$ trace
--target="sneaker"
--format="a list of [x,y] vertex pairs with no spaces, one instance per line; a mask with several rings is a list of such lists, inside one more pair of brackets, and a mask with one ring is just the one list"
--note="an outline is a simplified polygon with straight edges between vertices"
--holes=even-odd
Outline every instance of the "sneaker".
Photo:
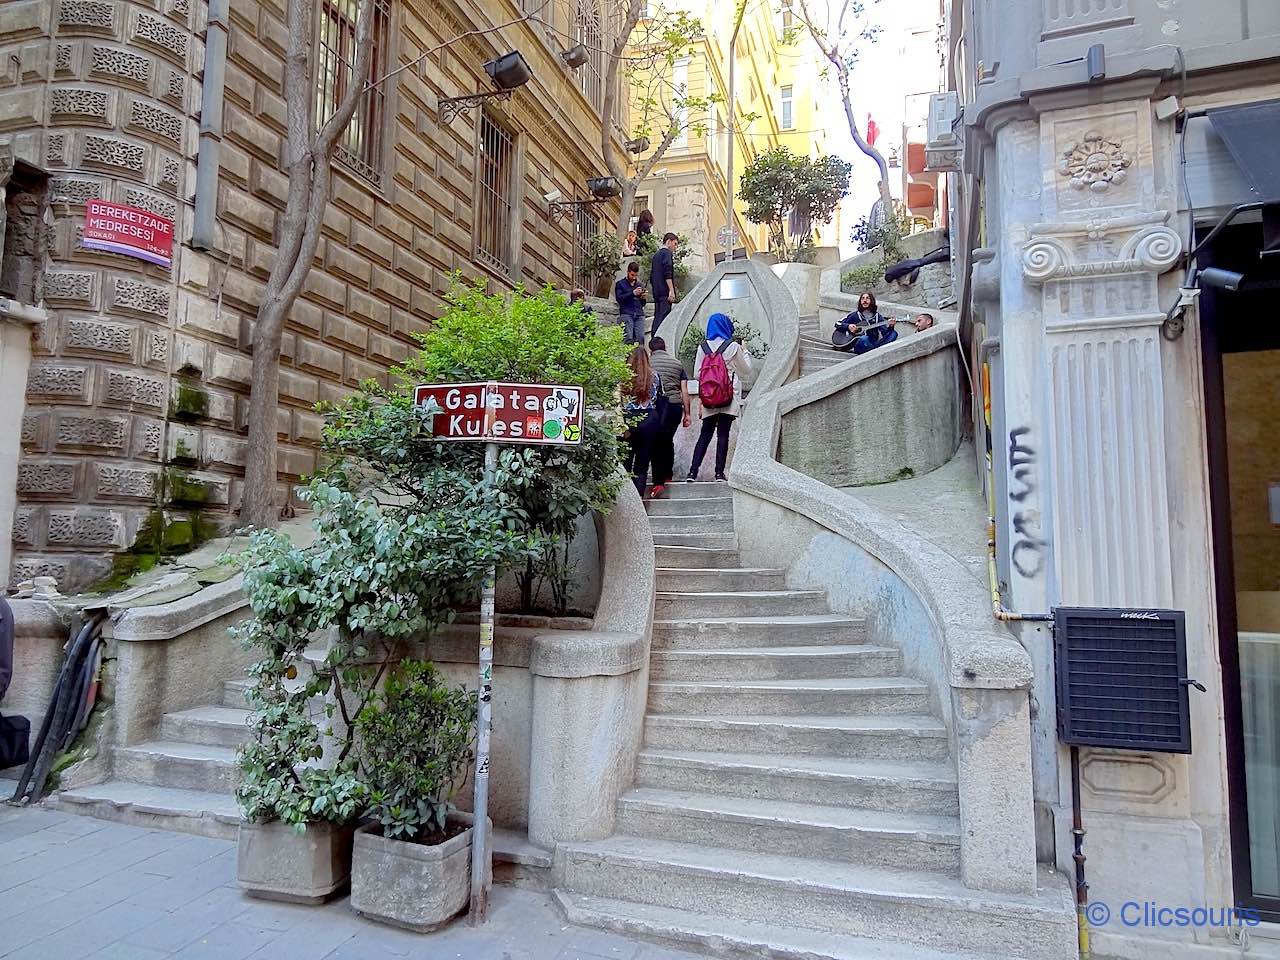
[[685,482],[690,483],[697,482],[697,477],[691,474],[685,478]]
[[723,475],[716,475],[714,479],[716,483],[717,482],[727,482],[727,478]]
[[648,497],[651,499],[659,498],[666,490],[665,484],[656,484],[651,487],[648,493]]

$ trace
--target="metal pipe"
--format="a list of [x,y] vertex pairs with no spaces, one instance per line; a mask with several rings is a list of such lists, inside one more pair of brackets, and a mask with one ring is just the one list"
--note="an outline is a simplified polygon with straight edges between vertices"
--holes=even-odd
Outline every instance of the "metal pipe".
[[[480,633],[478,657],[477,742],[475,756],[469,923],[473,926],[484,924],[487,914],[491,857],[491,840],[488,829],[488,792],[489,783],[492,693],[492,672],[495,619],[495,593],[496,567],[491,565],[482,584],[480,603]],[[498,445],[490,441],[485,447],[484,482],[489,488],[493,485],[497,469]]]
[[194,216],[191,245],[197,249],[212,250],[217,248],[217,191],[220,169],[220,146],[223,134],[223,109],[230,0],[209,0],[206,33],[201,109],[194,203]]
[[729,41],[728,60],[728,83],[727,128],[728,144],[726,170],[726,239],[724,257],[726,261],[734,259],[734,246],[736,227],[736,219],[734,206],[735,116],[736,90],[736,42],[742,23],[745,12],[745,1],[739,0],[734,27]]
[[1088,885],[1085,874],[1085,865],[1086,857],[1083,850],[1084,838],[1087,831],[1083,828],[1080,777],[1079,748],[1072,744],[1070,751],[1072,798],[1072,813],[1073,859],[1075,863],[1075,886],[1078,926],[1078,944],[1080,960],[1091,960],[1090,931],[1088,913]]

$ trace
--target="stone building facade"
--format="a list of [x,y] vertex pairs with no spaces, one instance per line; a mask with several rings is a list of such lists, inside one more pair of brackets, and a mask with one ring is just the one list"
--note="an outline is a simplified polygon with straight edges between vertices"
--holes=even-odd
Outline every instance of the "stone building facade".
[[[21,431],[11,581],[50,574],[66,587],[82,587],[112,573],[113,554],[143,541],[169,550],[236,525],[254,317],[272,262],[287,183],[281,168],[287,111],[282,95],[286,34],[284,0],[19,0],[3,4],[0,29],[0,141],[7,140],[18,165],[47,187],[47,233],[29,302],[48,311],[35,333]],[[377,62],[384,73],[405,66],[368,95],[340,149],[316,264],[286,326],[279,413],[280,465],[285,486],[314,470],[321,422],[316,403],[342,399],[364,378],[383,379],[439,313],[454,270],[497,289],[570,283],[575,255],[573,225],[547,217],[545,195],[582,196],[584,179],[599,172],[599,75],[571,70],[559,55],[581,23],[580,11],[552,1],[540,8],[542,20],[492,29],[523,14],[515,4],[443,0],[381,0]],[[172,269],[82,246],[85,204],[94,198],[142,208],[176,223]],[[353,1],[317,0],[316,96],[330,97],[354,34]],[[445,122],[438,99],[493,89],[482,64],[514,48],[524,54],[534,78],[506,101],[489,100]],[[193,241],[194,200],[201,178],[216,178],[216,220],[210,237]],[[205,42],[225,32],[225,66],[206,71],[223,46]],[[201,138],[214,144],[213,163],[197,164]],[[204,88],[205,74],[222,78],[219,99]],[[480,26],[484,31],[422,55]]]
[[[989,396],[991,427],[987,435],[1000,597],[1008,611],[1037,614],[1064,606],[1178,610],[1186,616],[1187,676],[1204,688],[1189,690],[1191,753],[1080,747],[1080,785],[1090,897],[1109,906],[1113,919],[1094,928],[1094,956],[1165,956],[1179,943],[1178,956],[1238,955],[1242,925],[1126,923],[1120,912],[1125,903],[1256,910],[1255,938],[1280,931],[1280,847],[1275,830],[1277,750],[1276,673],[1246,648],[1280,640],[1280,592],[1280,570],[1273,564],[1251,599],[1231,577],[1232,527],[1223,514],[1250,517],[1259,538],[1280,530],[1280,514],[1267,525],[1265,470],[1251,480],[1246,501],[1228,503],[1226,477],[1246,458],[1280,468],[1280,434],[1246,409],[1223,412],[1223,373],[1233,357],[1270,358],[1270,376],[1254,369],[1250,383],[1275,385],[1280,377],[1280,338],[1245,319],[1266,314],[1280,265],[1260,254],[1259,206],[1280,199],[1226,143],[1220,127],[1238,108],[1263,109],[1251,126],[1264,153],[1280,149],[1274,103],[1280,95],[1280,6],[1261,0],[1214,4],[1164,0],[985,0],[948,5],[950,83],[962,102],[963,162],[949,180],[958,291],[973,325],[970,354],[981,434],[983,389]],[[1073,873],[1071,754],[1057,739],[1054,636],[1048,623],[1012,623],[1037,665],[1033,702],[1034,784],[1041,858]],[[1245,275],[1239,293],[1216,291],[1187,271],[1189,253],[1240,203],[1257,203],[1198,255],[1197,269],[1218,262]],[[1232,429],[1252,439],[1248,458],[1231,438]]]

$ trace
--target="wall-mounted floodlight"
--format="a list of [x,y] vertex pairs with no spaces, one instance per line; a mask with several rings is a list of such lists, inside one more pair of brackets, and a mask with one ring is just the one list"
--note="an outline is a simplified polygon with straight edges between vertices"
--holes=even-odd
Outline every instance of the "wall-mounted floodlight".
[[587,184],[588,190],[594,198],[602,200],[618,196],[622,193],[620,182],[613,177],[588,178]]
[[573,69],[577,69],[587,63],[589,58],[588,51],[584,44],[579,43],[565,50],[561,51],[560,55],[567,66]]
[[1197,277],[1198,284],[1202,288],[1210,288],[1231,291],[1237,291],[1244,280],[1244,275],[1234,271],[1213,267],[1206,267],[1198,272]]
[[632,139],[626,140],[623,145],[627,151],[635,155],[641,154],[647,151],[650,146],[650,140],[646,135]]
[[448,123],[488,100],[510,100],[513,90],[529,82],[533,72],[517,49],[485,63],[484,68],[498,89],[442,99],[438,100],[438,115],[440,123]]

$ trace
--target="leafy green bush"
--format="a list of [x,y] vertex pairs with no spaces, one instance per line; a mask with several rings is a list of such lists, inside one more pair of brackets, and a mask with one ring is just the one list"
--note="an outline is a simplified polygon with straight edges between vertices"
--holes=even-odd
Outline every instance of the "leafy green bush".
[[383,690],[360,711],[356,723],[361,745],[363,775],[370,786],[370,813],[381,825],[384,837],[443,840],[453,795],[465,778],[472,758],[477,696],[463,687],[450,688],[431,662],[403,661],[388,675]]
[[[829,223],[842,199],[848,194],[851,164],[836,157],[826,156],[814,159],[792,153],[788,148],[780,146],[765,151],[756,156],[743,172],[737,194],[747,204],[746,217],[750,222],[767,225],[771,249],[784,261],[794,260],[798,250],[812,244],[812,226],[816,223]],[[799,224],[797,234],[790,234],[791,223]]]
[[841,276],[841,287],[843,292],[861,293],[866,290],[873,290],[880,284],[884,282],[884,263],[881,261],[854,268],[845,272]]
[[621,240],[615,233],[603,231],[588,239],[585,247],[581,271],[583,278],[590,281],[603,276],[611,277],[619,270],[621,262]]
[[[673,258],[675,281],[678,291],[687,291],[690,272],[687,262],[693,251],[691,239],[688,234],[678,234],[679,244]],[[651,275],[652,259],[660,244],[659,238],[652,234],[638,237],[637,257],[640,263],[640,277],[647,287]]]
[[873,290],[884,283],[884,274],[886,270],[907,257],[901,243],[910,234],[912,223],[910,216],[903,210],[896,209],[883,223],[873,225],[867,217],[862,218],[852,231],[852,238],[862,252],[879,248],[880,256],[876,262],[847,271],[841,275],[841,292],[860,293],[865,290]]
[[[489,296],[480,287],[456,285],[448,297],[448,309],[421,339],[423,350],[395,373],[402,383],[491,380],[550,383],[583,387],[587,410],[582,441],[579,445],[523,447],[511,461],[510,483],[503,488],[524,525],[548,540],[564,541],[572,535],[578,518],[589,511],[608,513],[623,479],[617,439],[622,430],[618,388],[632,376],[625,360],[630,348],[622,342],[621,326],[600,326],[593,318],[570,306],[549,287],[532,295]],[[533,588],[540,569],[555,562],[545,555],[528,560],[520,577],[523,609],[533,609]],[[454,444],[456,456],[478,468],[483,451],[477,444]],[[409,473],[417,469],[411,461],[403,466]]]

